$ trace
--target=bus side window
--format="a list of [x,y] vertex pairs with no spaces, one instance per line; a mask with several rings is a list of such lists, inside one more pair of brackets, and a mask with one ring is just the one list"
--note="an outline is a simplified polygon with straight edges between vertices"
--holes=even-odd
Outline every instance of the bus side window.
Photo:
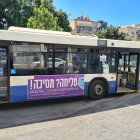
[[94,74],[99,73],[103,73],[102,62],[101,63],[99,55],[95,54],[90,54],[89,65],[89,73]]
[[66,66],[67,60],[67,53],[63,52],[59,52],[61,53],[55,53],[55,55],[54,62],[53,62],[55,66],[55,74],[66,74],[67,70],[67,64]]
[[86,74],[87,72],[87,54],[85,53],[72,53],[72,57],[73,71],[74,74]]

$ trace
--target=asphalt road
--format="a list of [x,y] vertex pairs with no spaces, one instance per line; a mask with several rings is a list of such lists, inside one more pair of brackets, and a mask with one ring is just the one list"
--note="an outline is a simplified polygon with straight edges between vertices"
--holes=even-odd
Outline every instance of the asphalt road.
[[101,112],[109,110],[121,108],[130,106],[140,104],[140,94],[138,93],[133,93],[129,94],[126,94],[113,96],[109,96],[103,99],[94,101],[86,99],[87,98],[70,98],[64,99],[50,100],[35,102],[24,103],[12,104],[8,104],[0,105],[0,129],[7,128],[29,124],[32,124],[42,122],[46,122],[52,120],[56,120],[74,117],[91,114],[98,112]]

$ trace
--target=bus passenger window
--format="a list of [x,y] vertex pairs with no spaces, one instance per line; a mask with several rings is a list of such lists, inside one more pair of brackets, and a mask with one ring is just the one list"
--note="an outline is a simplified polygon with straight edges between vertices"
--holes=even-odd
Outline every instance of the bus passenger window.
[[72,54],[72,59],[73,69],[73,73],[76,74],[86,74],[87,72],[87,54],[83,53],[85,54],[81,53],[72,53],[71,56]]
[[66,65],[67,61],[67,53],[63,53],[62,52],[58,53],[55,53],[55,58],[52,60],[55,62],[53,62],[55,66],[55,74],[66,74],[67,69]]
[[100,59],[100,55],[94,54],[90,54],[89,57],[90,58],[89,61],[89,70],[88,68],[89,73],[94,74],[99,73],[103,73],[102,61],[101,63]]
[[88,72],[92,74],[101,73],[114,73],[115,71],[115,60],[116,62],[115,58],[115,54],[114,53],[112,54],[90,54],[89,57],[89,63]]

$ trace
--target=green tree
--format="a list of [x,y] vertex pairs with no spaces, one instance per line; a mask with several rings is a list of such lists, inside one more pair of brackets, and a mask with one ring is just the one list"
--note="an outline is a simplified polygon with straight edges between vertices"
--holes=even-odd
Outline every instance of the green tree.
[[33,16],[33,9],[36,5],[34,1],[33,3],[33,0],[19,0],[20,10],[21,10],[20,13],[20,23],[16,26],[23,27],[27,27],[27,23],[29,18],[32,16]]
[[[71,28],[69,26],[69,22],[68,18],[67,13],[61,10],[57,11],[55,7],[53,5],[53,0],[44,0],[44,5],[48,10],[48,11],[54,15],[54,18],[55,16],[58,20],[57,21],[58,26],[63,29],[63,31],[69,32]],[[41,4],[41,0],[34,0],[34,5],[39,8]]]
[[5,21],[6,17],[5,12],[5,7],[4,9],[5,5],[3,1],[0,1],[0,14],[1,12],[0,17],[0,28],[4,28]]
[[7,24],[9,25],[7,26],[15,25],[19,25],[20,19],[20,7],[18,1],[19,0],[3,0],[5,1],[0,1],[0,14],[1,12],[0,17],[0,28],[4,28],[4,25]]
[[[34,8],[35,7],[39,8],[41,4],[41,0],[1,0],[0,3],[0,28],[4,28],[4,24],[8,23],[6,24],[9,26],[7,27],[12,26],[27,27],[27,23],[29,18],[33,16]],[[44,0],[44,3],[45,5],[48,9],[50,11],[53,13],[55,12],[55,7],[53,5],[53,0]]]
[[59,27],[57,23],[57,18],[53,16],[53,14],[48,11],[48,8],[46,8],[45,1],[46,0],[42,0],[41,4],[39,8],[34,8],[34,15],[28,19],[27,27],[36,29],[53,30],[62,31],[62,28]]
[[[41,0],[19,0],[19,3],[21,11],[20,14],[21,12],[20,19],[20,24],[17,26],[26,27],[27,27],[28,19],[34,15],[34,10],[35,6],[37,8],[39,8],[41,4]],[[55,7],[53,5],[53,0],[44,0],[44,4],[47,9],[48,7],[48,10],[52,13],[56,12],[55,11]]]
[[119,27],[110,26],[108,27],[96,30],[95,34],[100,38],[110,39],[121,40],[127,40],[128,36],[127,34],[120,32],[119,31]]
[[[55,8],[53,4],[53,0],[44,0],[44,4],[47,9],[48,7],[48,11],[52,13],[55,13]],[[31,0],[34,6],[39,8],[41,4],[42,1],[40,0]]]
[[58,23],[59,27],[63,28],[64,31],[69,32],[71,31],[71,27],[70,29],[69,24],[68,16],[65,11],[64,13],[62,10],[60,10],[56,12],[56,16],[58,19]]
[[[7,27],[11,26],[26,27],[27,27],[28,19],[30,19],[31,20],[34,15],[35,8],[40,8],[42,0],[2,0],[0,2],[0,27],[1,29],[4,28],[4,25],[7,25]],[[70,31],[69,24],[69,22],[67,14],[61,10],[57,11],[53,4],[53,0],[43,0],[44,6],[44,7],[48,9],[49,12],[54,15],[55,20],[60,28],[61,28],[65,31]]]

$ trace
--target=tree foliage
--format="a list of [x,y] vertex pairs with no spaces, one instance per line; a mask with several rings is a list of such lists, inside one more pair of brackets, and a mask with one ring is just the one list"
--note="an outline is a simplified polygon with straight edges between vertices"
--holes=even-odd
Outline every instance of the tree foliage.
[[20,21],[20,7],[18,2],[16,1],[18,0],[6,0],[4,1],[0,1],[0,14],[1,12],[0,17],[0,28],[4,28],[4,25],[7,24],[10,26],[13,25],[18,25]]
[[119,27],[110,26],[105,28],[99,29],[94,33],[100,38],[110,39],[121,40],[127,40],[128,36],[127,34],[120,32],[119,31]]
[[[7,24],[8,28],[10,26],[27,27],[28,21],[28,19],[30,19],[29,22],[34,16],[36,10],[34,9],[40,8],[42,0],[1,0],[0,3],[0,28],[4,28],[4,24]],[[54,16],[55,20],[60,28],[61,28],[65,31],[70,31],[69,24],[69,22],[67,14],[61,10],[57,11],[53,4],[53,0],[43,0],[44,6],[47,11],[45,12],[48,13],[49,16],[50,14]]]
[[48,8],[46,8],[45,3],[45,2],[46,1],[42,0],[41,6],[38,8],[34,8],[34,15],[28,19],[28,22],[27,27],[36,29],[53,30],[61,31],[62,29],[58,26],[57,21],[57,17],[54,17],[53,14],[51,14],[48,10]]
[[56,16],[58,19],[58,26],[61,27],[64,31],[69,32],[71,31],[71,27],[70,29],[69,24],[68,16],[65,11],[64,13],[62,10],[58,10],[60,11],[56,12]]
[[[19,26],[23,27],[27,27],[28,19],[34,15],[34,8],[39,8],[41,5],[41,0],[20,0],[21,10],[22,11],[21,14],[21,24]],[[53,0],[44,0],[44,2],[43,2],[46,8],[48,8],[49,12],[50,12],[54,13],[55,9],[55,7],[53,5]]]

